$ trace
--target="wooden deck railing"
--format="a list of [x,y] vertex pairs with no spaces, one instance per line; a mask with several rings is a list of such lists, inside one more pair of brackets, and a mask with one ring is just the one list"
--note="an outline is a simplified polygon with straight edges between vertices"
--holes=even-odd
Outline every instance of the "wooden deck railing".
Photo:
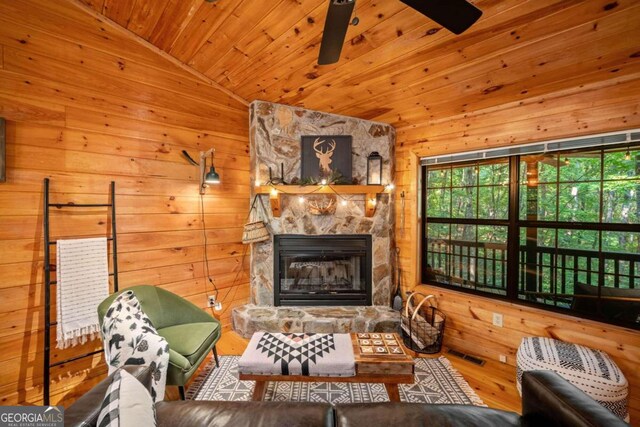
[[427,277],[431,275],[434,280],[441,281],[446,280],[447,283],[479,288],[506,289],[506,283],[507,249],[506,244],[486,243],[481,243],[453,240],[428,239],[426,255]]
[[[592,250],[571,249],[536,246],[533,254],[535,261],[533,271],[527,269],[527,247],[522,245],[519,252],[519,293],[533,295],[563,297],[572,297],[576,283],[583,283],[589,285],[598,285],[599,274],[603,273],[605,287],[631,289],[640,288],[640,253],[600,252]],[[428,239],[425,259],[427,266],[427,277],[437,281],[480,289],[493,290],[506,289],[507,251],[506,244],[484,243],[453,240]],[[602,258],[602,273],[600,266]]]

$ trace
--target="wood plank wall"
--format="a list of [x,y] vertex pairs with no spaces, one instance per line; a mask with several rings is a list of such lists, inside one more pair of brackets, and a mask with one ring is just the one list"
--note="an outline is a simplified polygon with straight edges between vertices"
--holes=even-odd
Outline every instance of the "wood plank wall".
[[[209,190],[204,198],[206,229],[211,270],[225,307],[220,317],[228,327],[231,307],[248,300],[247,277],[242,269],[244,246],[240,244],[241,228],[247,213],[249,196],[248,106],[179,68],[107,23],[97,20],[68,1],[0,1],[0,116],[7,118],[7,182],[0,185],[0,385],[0,405],[21,403],[38,404],[42,402],[43,348],[43,259],[42,204],[43,178],[51,178],[52,202],[107,203],[110,180],[116,181],[120,287],[150,283],[181,295],[201,307],[206,307],[205,290],[212,291],[205,281],[197,170],[180,156],[184,148],[197,158],[199,150],[216,148],[216,166],[224,183]],[[96,383],[106,372],[100,355],[53,369],[52,402],[67,404]],[[89,209],[53,214],[51,221],[53,236],[105,235],[110,227],[105,210]],[[52,352],[54,362],[101,347],[100,340],[76,348]]]
[[[509,103],[509,97],[469,97],[467,104],[455,107],[465,112],[431,119],[427,118],[412,125],[399,126],[397,134],[397,170],[396,181],[398,194],[404,191],[406,196],[405,227],[401,228],[402,204],[397,202],[397,234],[401,255],[402,277],[405,289],[411,289],[420,283],[418,263],[420,219],[418,215],[418,156],[432,155],[472,150],[640,127],[640,75],[636,72],[617,78],[617,71],[625,71],[625,64],[622,60],[618,66],[612,65],[614,72],[607,68],[601,69],[597,80],[592,74],[579,75],[580,67],[575,67],[572,79],[559,78],[545,88],[521,86],[521,100]],[[547,336],[604,350],[614,358],[630,382],[630,401],[631,415],[634,424],[640,425],[640,332],[585,320],[434,287],[426,287],[427,291],[436,295],[440,306],[448,316],[444,343],[452,348],[498,361],[500,354],[506,355],[508,364],[515,366],[515,354],[521,339],[526,336]],[[504,314],[504,328],[492,326],[492,311]],[[495,99],[504,99],[503,103],[496,103]],[[526,96],[527,90],[535,95]]]

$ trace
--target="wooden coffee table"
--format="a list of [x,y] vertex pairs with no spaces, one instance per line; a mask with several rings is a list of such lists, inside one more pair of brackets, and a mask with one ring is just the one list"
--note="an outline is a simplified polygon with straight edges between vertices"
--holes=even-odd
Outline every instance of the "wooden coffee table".
[[383,383],[389,396],[391,402],[400,402],[398,384],[414,384],[414,359],[408,355],[402,345],[402,340],[397,334],[379,333],[351,334],[355,359],[356,375],[348,377],[312,376],[292,375],[271,375],[239,374],[239,380],[251,380],[256,382],[252,398],[255,402],[263,400],[267,382],[272,381],[307,382],[336,382],[359,383]]

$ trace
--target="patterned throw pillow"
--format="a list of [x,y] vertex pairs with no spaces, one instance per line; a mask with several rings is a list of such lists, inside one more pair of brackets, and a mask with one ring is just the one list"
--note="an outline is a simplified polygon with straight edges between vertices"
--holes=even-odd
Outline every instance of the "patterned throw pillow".
[[167,341],[160,336],[150,320],[142,310],[141,306],[133,291],[125,291],[115,299],[107,311],[103,320],[102,333],[105,357],[109,367],[109,375],[123,365],[141,365],[151,367],[153,379],[151,393],[154,402],[163,400],[164,396],[169,356],[169,347]]
[[156,426],[155,409],[153,401],[150,395],[144,386],[134,377],[125,370],[119,370],[114,374],[112,382],[107,390],[105,397],[103,401],[97,423],[97,427],[127,427]]

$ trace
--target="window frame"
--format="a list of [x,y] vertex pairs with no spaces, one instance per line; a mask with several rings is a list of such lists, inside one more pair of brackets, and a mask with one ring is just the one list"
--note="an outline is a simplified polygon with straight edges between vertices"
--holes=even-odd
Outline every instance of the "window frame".
[[[598,302],[605,282],[605,267],[602,244],[603,232],[640,232],[640,224],[626,223],[603,223],[603,186],[608,180],[604,177],[605,153],[610,150],[623,149],[640,149],[640,143],[633,142],[554,151],[560,157],[565,154],[595,151],[600,151],[600,176],[597,181],[600,187],[598,222],[578,222],[560,221],[557,213],[554,221],[520,219],[520,161],[529,154],[517,154],[489,159],[493,161],[508,160],[509,170],[508,215],[507,220],[499,219],[479,219],[476,212],[476,218],[454,218],[451,211],[448,217],[429,217],[427,213],[428,195],[427,176],[429,168],[456,167],[467,165],[476,165],[487,162],[475,160],[453,162],[445,164],[421,164],[420,169],[420,222],[419,245],[420,249],[419,262],[421,283],[434,286],[530,307],[621,326],[632,329],[640,330],[640,323],[633,324],[607,319],[596,314],[587,313],[544,303],[521,299],[519,277],[521,272],[520,247],[520,230],[530,228],[560,230],[591,230],[599,233],[598,266]],[[507,269],[505,295],[435,281],[427,278],[427,227],[429,223],[442,224],[455,224],[507,226],[507,242],[506,263]],[[559,186],[562,182],[559,180],[555,184]],[[640,285],[634,287],[640,290]]]

